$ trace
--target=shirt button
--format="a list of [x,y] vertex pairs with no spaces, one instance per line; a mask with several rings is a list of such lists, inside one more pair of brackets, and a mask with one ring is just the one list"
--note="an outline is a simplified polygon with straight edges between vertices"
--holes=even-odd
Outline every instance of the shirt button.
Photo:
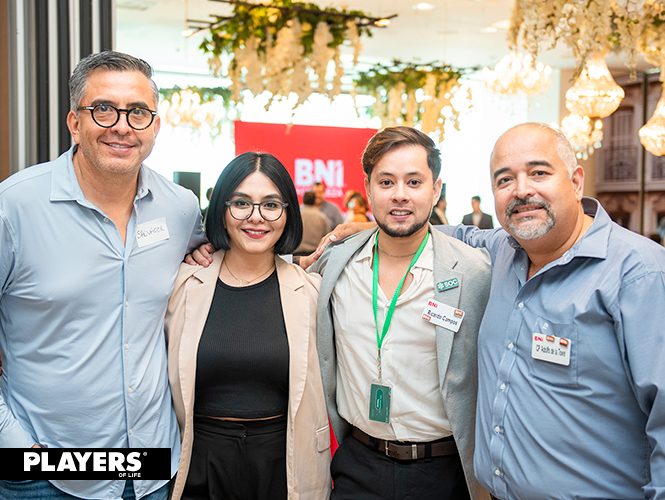
[[523,301],[522,303],[521,301],[518,305],[518,306],[520,309],[524,307]]
[[395,423],[399,423],[400,422],[400,418],[399,417],[395,417],[394,420]]
[[504,384],[503,382],[500,387],[500,390],[503,391],[505,390],[506,386],[505,382]]
[[133,431],[131,428],[129,431],[130,436],[131,435],[133,435]]
[[494,473],[496,476],[500,476],[501,474],[501,473],[500,469],[496,468],[494,471]]
[[126,301],[125,304],[126,307],[128,307],[128,301]]
[[498,425],[494,427],[494,430],[497,434],[500,433],[501,430],[500,425],[499,427]]
[[129,345],[127,342],[125,345],[125,349],[128,350],[129,349]]
[[514,343],[512,342],[511,341],[508,345],[508,349],[510,350],[514,349]]
[[128,390],[129,393],[132,393],[132,387],[129,387]]
[[103,222],[109,222],[109,220],[106,216],[103,220],[105,221]]

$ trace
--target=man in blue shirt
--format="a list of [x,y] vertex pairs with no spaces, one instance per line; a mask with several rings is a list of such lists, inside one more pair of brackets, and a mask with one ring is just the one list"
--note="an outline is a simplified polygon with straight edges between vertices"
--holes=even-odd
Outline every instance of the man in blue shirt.
[[[176,473],[179,456],[179,434],[168,385],[163,319],[175,277],[184,254],[203,242],[198,202],[193,194],[156,174],[141,163],[151,152],[160,123],[157,113],[158,95],[148,63],[117,52],[105,52],[87,57],[78,64],[70,80],[71,111],[66,119],[75,145],[57,160],[25,169],[0,183],[0,346],[3,373],[0,388],[0,447],[21,447],[172,448],[171,473]],[[51,498],[166,499],[169,481],[53,481],[0,481],[0,498]]]
[[[491,172],[497,217],[505,229],[483,230],[467,226],[437,227],[473,246],[484,247],[492,254],[493,270],[490,298],[480,327],[478,353],[479,379],[474,470],[481,485],[501,500],[560,499],[665,499],[665,330],[662,323],[665,304],[665,248],[614,223],[596,200],[582,197],[584,174],[567,139],[561,133],[541,124],[525,124],[510,129],[497,142],[491,157]],[[351,232],[339,229],[335,240]]]
[[488,248],[494,265],[491,294],[479,334],[479,385],[474,468],[481,484],[499,499],[665,499],[665,337],[662,312],[665,307],[665,248],[614,223],[596,200],[582,197],[584,174],[567,139],[561,133],[541,124],[525,124],[509,130],[497,142],[491,158],[491,173],[497,215],[504,229],[485,231],[459,226],[448,231],[471,245]]

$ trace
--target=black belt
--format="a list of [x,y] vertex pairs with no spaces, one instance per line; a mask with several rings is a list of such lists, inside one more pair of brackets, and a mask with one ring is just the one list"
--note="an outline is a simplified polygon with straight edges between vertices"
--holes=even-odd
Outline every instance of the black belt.
[[374,448],[389,457],[400,460],[412,460],[453,455],[458,453],[454,439],[451,437],[427,443],[410,443],[396,442],[377,439],[370,436],[358,428],[352,427],[352,436],[359,441],[364,444]]

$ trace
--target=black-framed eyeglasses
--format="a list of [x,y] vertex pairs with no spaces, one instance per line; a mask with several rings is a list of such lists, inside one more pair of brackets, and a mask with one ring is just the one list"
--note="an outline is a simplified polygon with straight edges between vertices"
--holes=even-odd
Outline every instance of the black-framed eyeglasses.
[[253,203],[252,201],[244,199],[237,199],[230,201],[226,201],[225,205],[229,207],[229,211],[232,217],[237,220],[246,220],[250,218],[254,212],[254,208],[258,206],[259,213],[264,220],[271,222],[278,220],[281,216],[285,208],[289,204],[274,200],[268,200],[258,203]]
[[94,106],[82,106],[78,108],[79,111],[84,110],[89,110],[95,123],[99,126],[105,128],[110,128],[117,124],[120,118],[120,113],[126,113],[128,125],[135,130],[143,130],[149,127],[158,113],[143,107],[136,107],[129,109],[120,109],[108,104],[99,104]]

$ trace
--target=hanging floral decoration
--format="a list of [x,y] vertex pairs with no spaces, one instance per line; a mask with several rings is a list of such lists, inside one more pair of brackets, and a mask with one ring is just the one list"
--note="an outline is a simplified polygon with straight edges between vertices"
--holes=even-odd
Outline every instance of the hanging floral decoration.
[[231,104],[231,91],[223,87],[192,87],[182,88],[175,86],[171,88],[160,88],[159,92],[162,98],[159,108],[160,115],[171,127],[182,126],[196,130],[205,125],[210,129],[210,134],[213,138],[221,133],[221,127],[226,119],[226,114],[219,115],[216,103],[221,102],[224,109],[228,111]]
[[568,46],[574,53],[577,63],[577,74],[581,72],[589,58],[597,54],[607,54],[611,49],[627,54],[627,65],[633,74],[640,55],[648,56],[649,48],[653,49],[654,34],[659,31],[665,19],[664,3],[660,0],[547,0],[543,2],[535,2],[531,0],[515,0],[508,37],[508,41],[520,39],[524,48],[535,58],[542,49],[546,50],[553,49],[560,41]]
[[427,134],[434,132],[441,141],[451,126],[458,131],[460,115],[471,108],[471,90],[462,87],[459,80],[465,74],[476,69],[456,69],[446,64],[413,64],[394,60],[391,65],[376,64],[366,71],[359,72],[354,79],[356,91],[366,92],[376,99],[370,113],[381,118],[383,126],[400,125],[414,126],[419,125],[422,131]]
[[[241,91],[246,89],[256,96],[268,90],[272,95],[271,99],[288,99],[291,92],[297,93],[299,106],[315,91],[333,98],[341,92],[343,70],[340,58],[340,46],[346,42],[353,47],[355,63],[362,47],[361,35],[371,36],[370,27],[385,26],[386,18],[373,18],[358,10],[322,8],[312,3],[303,3],[290,0],[274,0],[269,5],[230,0],[220,0],[233,5],[233,12],[231,17],[217,17],[217,21],[200,30],[209,30],[210,34],[199,47],[210,56],[209,63],[211,69],[216,76],[226,73],[233,83],[231,99],[238,103],[241,99]],[[225,54],[230,61],[225,69],[223,61]]]

